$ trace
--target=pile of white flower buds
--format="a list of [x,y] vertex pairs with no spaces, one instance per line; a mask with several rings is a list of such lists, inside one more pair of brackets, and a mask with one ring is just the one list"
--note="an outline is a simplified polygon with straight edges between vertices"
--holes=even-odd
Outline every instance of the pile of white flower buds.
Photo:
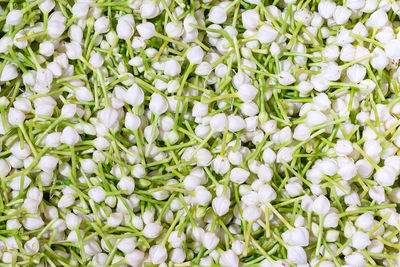
[[9,0],[0,3],[0,266],[178,266],[242,266],[279,267],[400,266],[400,149],[400,1],[392,0],[220,0]]

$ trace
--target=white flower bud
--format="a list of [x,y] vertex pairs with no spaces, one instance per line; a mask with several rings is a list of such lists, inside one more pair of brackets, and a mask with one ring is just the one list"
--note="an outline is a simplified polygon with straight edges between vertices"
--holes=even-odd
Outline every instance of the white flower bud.
[[380,253],[383,251],[384,247],[384,245],[378,240],[372,240],[370,245],[367,248],[367,249],[369,252]]
[[[1,38],[0,39],[0,53],[6,53],[8,51],[9,47],[12,47],[13,45],[13,39],[9,36],[5,36]],[[29,71],[28,73],[30,73]]]
[[149,251],[149,256],[151,260],[152,263],[157,265],[163,263],[167,259],[168,255],[165,246],[161,245],[155,245],[151,247]]
[[225,22],[227,18],[227,15],[225,9],[219,6],[213,6],[210,10],[208,16],[208,20],[213,23],[217,24],[221,24]]
[[92,52],[90,59],[89,58],[89,62],[93,67],[97,68],[100,68],[104,63],[104,59],[100,53],[94,52],[93,54]]
[[9,186],[11,189],[16,190],[26,189],[29,185],[31,183],[31,179],[28,177],[24,177],[23,185],[22,183],[21,176],[16,176],[18,177],[13,178],[10,183]]
[[264,184],[266,185],[261,186],[258,191],[259,200],[264,203],[268,203],[275,199],[276,199],[277,195],[275,191],[269,184]]
[[95,21],[94,26],[95,32],[99,34],[107,33],[109,31],[110,27],[110,21],[108,17],[106,16],[102,16]]
[[21,10],[16,9],[12,9],[7,15],[5,24],[7,25],[11,25],[16,26],[20,24],[22,22],[23,14],[21,11]]
[[134,251],[136,247],[136,237],[131,237],[127,238],[123,238],[116,247],[122,252],[126,254],[128,254]]
[[16,219],[9,219],[11,220],[7,220],[6,225],[6,229],[9,230],[15,229],[17,230],[21,228],[22,227],[22,223],[21,225],[20,222]]
[[330,203],[328,199],[323,195],[321,195],[316,199],[315,199],[312,205],[312,211],[319,215],[326,215],[328,212],[330,208]]
[[299,9],[295,12],[294,17],[295,20],[302,23],[306,25],[309,25],[311,22],[313,18],[313,14],[309,9],[305,8],[300,8],[302,9]]
[[226,76],[228,73],[228,68],[225,64],[221,63],[216,66],[214,71],[216,76],[221,78]]
[[244,102],[247,103],[251,102],[256,96],[258,92],[258,90],[253,86],[249,84],[244,84],[240,85],[237,93],[239,98]]
[[212,207],[214,211],[218,216],[222,216],[226,214],[229,211],[230,201],[227,197],[223,196],[218,196],[212,200]]
[[220,175],[222,175],[228,172],[230,168],[230,164],[228,160],[224,157],[222,157],[219,155],[215,157],[212,163],[212,167],[215,172]]
[[366,68],[363,66],[359,64],[355,64],[353,65],[347,69],[347,75],[351,82],[356,83],[357,83],[361,82],[364,78],[366,74]]
[[48,21],[48,25],[47,30],[49,37],[56,39],[60,37],[62,35],[66,28],[66,19],[60,11],[55,11],[50,15]]
[[336,23],[336,24],[341,25],[347,23],[352,13],[348,8],[339,5],[339,6],[336,7],[334,11],[333,18]]
[[143,230],[143,223],[142,219],[138,216],[135,216],[132,220],[132,225],[139,230]]
[[327,242],[334,242],[339,238],[339,234],[340,232],[336,230],[330,230],[326,231],[326,233],[325,238]]
[[345,261],[348,266],[365,266],[367,262],[363,255],[361,253],[355,252],[349,255],[345,256]]
[[276,158],[276,154],[275,153],[271,148],[266,148],[268,149],[265,149],[262,155],[262,157],[265,163],[268,164],[273,164],[271,163],[275,162]]
[[180,74],[181,70],[181,66],[179,62],[173,59],[170,59],[164,63],[164,74],[172,77],[177,75]]
[[86,254],[86,255],[90,257],[95,255],[99,253],[101,253],[101,249],[98,243],[92,238],[84,243],[84,250]]
[[356,219],[355,226],[365,231],[370,231],[374,226],[374,220],[373,216],[369,213],[365,213],[361,215]]
[[167,34],[169,36],[175,39],[177,39],[182,36],[182,35],[184,32],[183,28],[183,24],[180,22],[169,22],[165,27],[165,31]]
[[21,147],[21,143],[19,142],[15,142],[11,147],[10,149],[9,149],[12,154],[12,155],[21,160],[23,160],[27,158],[31,153],[31,151],[29,147],[25,142],[23,145],[23,150]]
[[[258,195],[256,191],[249,191],[242,194],[244,194],[241,199],[241,200],[245,205],[249,206],[253,206],[257,204],[259,200]],[[239,191],[243,190],[244,191],[249,190],[251,189],[246,186],[243,186],[239,188]],[[260,188],[263,185],[259,185]]]
[[129,104],[133,106],[138,106],[142,104],[144,100],[144,93],[142,89],[136,84],[134,84],[127,90],[126,94],[126,98],[125,101]]
[[145,256],[144,252],[141,251],[136,249],[125,256],[125,260],[128,265],[134,267],[141,266],[143,262]]
[[170,253],[170,258],[172,262],[177,263],[183,263],[186,257],[186,255],[185,250],[181,247],[177,248],[174,248]]
[[363,0],[350,0],[346,2],[346,6],[351,9],[353,10],[357,10],[363,8],[364,4],[365,6],[365,1]]
[[8,120],[11,125],[16,126],[21,125],[24,121],[26,116],[25,115],[23,112],[15,108],[10,108],[8,114]]
[[10,165],[6,160],[2,159],[0,159],[0,175],[1,177],[5,177],[11,170],[11,166]]
[[393,202],[396,203],[400,203],[400,188],[398,187],[394,188],[393,188],[389,195],[389,199]]
[[297,182],[290,182],[285,185],[285,189],[289,195],[289,196],[293,197],[298,196],[303,192],[303,189],[301,184]]
[[237,132],[243,130],[245,127],[246,129],[246,123],[244,119],[243,121],[243,118],[237,115],[229,115],[228,117],[228,121],[229,131],[233,132]]
[[202,102],[195,101],[193,107],[192,112],[192,116],[197,117],[202,117],[207,115],[208,113],[208,105],[206,104],[200,103]]
[[239,165],[243,163],[243,156],[241,152],[239,151],[230,151],[228,154],[228,158],[229,162],[233,165]]
[[118,21],[116,29],[118,37],[121,39],[126,40],[130,39],[133,35],[135,28],[134,29],[135,23],[133,16],[131,14],[127,14],[122,16],[121,16]]
[[308,140],[310,138],[311,132],[309,128],[304,124],[299,124],[295,129],[293,135],[293,137],[295,140],[302,141]]
[[360,231],[356,231],[353,235],[352,237],[351,246],[357,249],[364,249],[371,244],[371,242],[368,234]]
[[261,25],[263,26],[259,27],[257,35],[258,37],[258,41],[262,44],[267,44],[273,42],[278,36],[278,32],[272,27],[268,25]]
[[293,149],[289,147],[284,147],[280,149],[279,148],[277,155],[277,162],[279,163],[288,162],[292,160],[293,156]]
[[86,87],[77,87],[75,91],[75,95],[77,100],[83,102],[89,102],[94,100],[93,93]]
[[246,11],[242,13],[242,19],[243,27],[248,30],[255,30],[259,24],[260,20],[260,17],[258,12],[254,9],[249,9],[251,10],[246,10]]
[[168,108],[168,104],[165,98],[159,94],[157,93],[153,93],[150,101],[149,107],[152,112],[157,115],[160,115],[166,112]]
[[53,43],[49,41],[45,41],[45,42],[40,43],[39,48],[39,53],[45,56],[49,57],[53,55],[54,51],[54,45]]
[[370,188],[369,192],[369,196],[379,204],[385,201],[385,192],[383,187],[381,186],[374,186]]
[[286,238],[288,240],[284,242],[286,242],[292,246],[299,246],[304,247],[309,245],[309,234],[308,230],[304,227],[299,227],[297,228],[292,229],[294,230],[289,230],[287,231],[282,234],[282,238]]
[[322,54],[327,60],[328,61],[335,61],[339,56],[339,50],[338,46],[334,45],[330,45],[330,46],[325,47],[323,51],[322,50]]
[[104,150],[108,149],[110,144],[108,140],[105,138],[100,136],[98,137],[97,138],[93,140],[95,148],[99,150]]
[[263,182],[266,183],[270,182],[273,176],[273,172],[271,168],[268,166],[264,164],[261,164],[258,169],[257,174],[258,178]]
[[182,246],[183,241],[187,240],[186,239],[186,237],[185,233],[181,233],[178,231],[172,231],[168,239],[168,241],[173,248],[178,248]]
[[91,174],[95,173],[96,170],[97,172],[98,167],[96,163],[92,160],[94,159],[86,158],[88,159],[80,159],[80,163],[82,168],[82,171],[87,174]]
[[326,115],[319,111],[309,111],[307,114],[306,121],[307,125],[312,127],[313,126],[319,125],[324,123],[327,122],[328,119]]
[[384,43],[386,43],[395,38],[395,36],[392,27],[386,26],[387,27],[383,27],[376,35],[376,38],[379,42]]
[[133,179],[129,177],[124,177],[122,178],[121,178],[117,185],[117,188],[121,191],[127,192],[125,193],[129,195],[130,195],[133,193],[135,186],[135,184],[134,179]]
[[336,228],[338,225],[339,218],[337,213],[331,212],[327,214],[326,214],[324,218],[323,225],[324,228]]
[[69,194],[65,194],[60,198],[58,203],[57,206],[58,207],[62,209],[62,208],[66,208],[69,207],[73,205],[75,201],[75,196],[74,198],[73,194],[67,193]]
[[53,171],[56,167],[58,163],[59,159],[56,157],[48,154],[41,157],[39,162],[38,167],[42,170],[49,173]]
[[398,48],[400,45],[400,40],[398,39],[393,39],[386,43],[385,46],[385,52],[388,57],[396,61],[400,59],[400,51]]
[[366,159],[361,159],[356,162],[357,171],[359,176],[362,178],[368,178],[372,175],[374,168]]
[[72,13],[75,17],[80,18],[85,18],[87,16],[89,9],[89,4],[90,3],[86,2],[81,1],[83,2],[78,2],[73,5],[72,8]]
[[74,60],[79,59],[82,55],[82,48],[80,44],[78,42],[72,41],[71,43],[67,43],[65,46],[66,50],[66,54],[69,59]]
[[350,141],[346,140],[338,140],[334,147],[335,151],[338,156],[345,156],[350,155],[353,151],[352,143]]
[[158,3],[153,2],[153,1],[146,0],[142,2],[140,9],[140,14],[142,18],[146,18],[150,19],[155,17],[159,15],[160,11],[159,6],[158,8]]
[[161,232],[163,228],[160,223],[156,222],[157,223],[149,223],[144,227],[143,231],[143,235],[147,238],[156,238]]
[[35,237],[27,241],[24,245],[24,249],[26,254],[29,255],[34,255],[38,253],[40,246],[38,239]]
[[295,264],[307,264],[307,256],[304,249],[302,247],[298,246],[289,246],[287,249],[287,256],[289,261]]
[[77,25],[71,25],[69,29],[68,34],[72,42],[73,41],[74,41],[78,43],[81,43],[83,38],[83,32],[82,28]]
[[78,229],[82,221],[82,218],[72,213],[68,213],[66,216],[65,221],[66,225],[69,230],[73,230]]
[[212,196],[211,194],[205,187],[201,186],[197,186],[195,189],[195,196],[194,196],[196,203],[197,203],[202,206],[204,206],[210,202],[212,198]]
[[382,186],[392,186],[394,183],[397,176],[396,171],[396,170],[389,166],[384,166],[378,170],[377,171],[374,175],[374,179]]
[[245,182],[248,178],[250,174],[249,172],[241,168],[233,168],[231,171],[230,176],[230,180],[235,183],[237,184],[241,184]]
[[35,216],[37,217],[25,217],[22,221],[22,223],[25,229],[30,231],[35,230],[41,228],[44,224],[44,222],[40,216]]
[[79,135],[75,129],[70,126],[67,126],[67,127],[63,129],[60,139],[60,142],[66,144],[70,146],[72,146],[78,143],[80,140],[81,139]]
[[92,260],[92,263],[96,266],[104,266],[105,262],[106,263],[108,256],[106,253],[98,253],[95,255],[94,256]]
[[119,123],[118,118],[118,111],[112,108],[104,108],[104,109],[99,111],[97,115],[97,117],[108,129],[115,128],[118,124]]
[[219,242],[219,239],[215,233],[211,232],[206,232],[203,237],[202,239],[202,243],[205,248],[209,250],[211,250],[215,249]]
[[277,76],[279,84],[284,85],[289,85],[293,84],[296,80],[294,76],[289,73],[291,72],[285,71],[281,71]]
[[15,65],[11,63],[7,63],[3,68],[3,69],[0,76],[0,81],[3,82],[12,80],[18,77],[18,73],[17,69]]
[[228,267],[238,267],[239,265],[239,259],[237,255],[232,251],[234,250],[229,250],[222,252],[220,256],[219,263],[220,265]]
[[145,40],[147,40],[153,37],[156,33],[155,27],[153,23],[149,22],[144,22],[144,23],[137,25],[136,28],[141,37]]
[[225,128],[228,127],[228,121],[227,117],[224,113],[220,113],[213,116],[210,121],[210,125],[213,131],[220,132],[224,131]]
[[14,44],[17,48],[22,49],[26,48],[28,44],[28,41],[26,40],[18,41],[19,37],[20,38],[26,37],[26,34],[24,30],[21,30],[17,32],[14,37]]
[[378,10],[372,13],[369,17],[365,23],[366,26],[370,28],[374,28],[379,29],[385,26],[388,22],[388,16],[386,11],[382,9],[378,9]]
[[74,117],[77,111],[77,107],[76,104],[68,104],[64,105],[61,111],[61,116],[67,119],[70,119]]
[[247,206],[243,211],[243,218],[247,221],[255,221],[260,218],[261,214],[261,212],[259,208],[255,206]]
[[212,69],[213,69],[211,64],[207,62],[202,62],[196,67],[195,72],[195,74],[201,76],[207,76],[211,73]]
[[88,193],[89,197],[97,203],[99,203],[105,200],[106,194],[105,190],[102,187],[98,186],[89,190]]
[[[57,63],[53,61],[54,62],[51,62],[47,64],[47,68],[50,72],[52,75],[53,76],[58,78],[61,77],[62,73],[62,67]],[[34,87],[33,89],[35,90],[36,88]],[[49,86],[50,88],[50,85]]]
[[44,13],[48,13],[52,10],[53,10],[55,6],[55,2],[52,0],[47,0],[40,2],[38,5],[39,9]]
[[186,58],[188,59],[191,64],[199,64],[201,63],[204,56],[204,52],[202,48],[199,46],[196,46],[189,48],[186,54]]

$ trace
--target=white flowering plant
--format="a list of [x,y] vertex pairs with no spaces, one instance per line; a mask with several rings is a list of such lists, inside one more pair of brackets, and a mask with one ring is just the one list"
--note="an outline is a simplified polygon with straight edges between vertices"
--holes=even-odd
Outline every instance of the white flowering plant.
[[393,0],[273,0],[128,0],[124,1],[90,0],[14,0],[0,3],[0,266],[179,266],[259,266],[263,267],[308,266],[400,266],[400,183],[400,67],[400,2]]

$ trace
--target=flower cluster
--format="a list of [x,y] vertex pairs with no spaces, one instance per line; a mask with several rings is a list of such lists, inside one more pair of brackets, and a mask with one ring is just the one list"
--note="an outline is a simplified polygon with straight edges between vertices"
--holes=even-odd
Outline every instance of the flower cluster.
[[8,266],[220,266],[235,267],[245,265],[268,267],[301,266],[400,266],[400,216],[398,208],[400,203],[400,67],[400,2],[385,0],[274,0],[137,0],[115,1],[76,0],[0,1],[0,261]]

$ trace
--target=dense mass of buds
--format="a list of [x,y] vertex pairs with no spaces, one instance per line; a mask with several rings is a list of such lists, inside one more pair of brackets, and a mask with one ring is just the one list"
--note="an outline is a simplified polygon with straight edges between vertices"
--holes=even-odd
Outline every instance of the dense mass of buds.
[[71,0],[12,0],[0,2],[0,266],[179,266],[259,266],[263,267],[400,266],[400,186],[398,177],[400,173],[400,2],[395,0],[274,0],[123,0],[119,1]]

